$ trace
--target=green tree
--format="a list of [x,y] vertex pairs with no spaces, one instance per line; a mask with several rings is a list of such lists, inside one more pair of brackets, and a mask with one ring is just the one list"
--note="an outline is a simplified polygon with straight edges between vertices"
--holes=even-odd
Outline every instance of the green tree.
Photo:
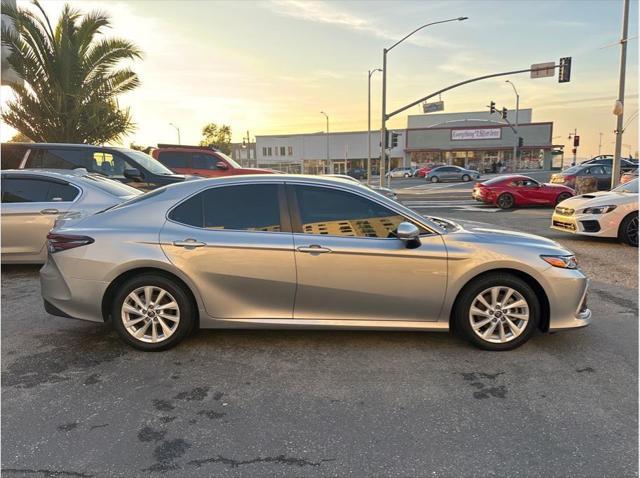
[[18,132],[11,137],[8,142],[19,143],[32,143],[33,141],[28,137],[22,133]]
[[118,67],[121,62],[141,58],[142,53],[132,42],[117,38],[105,38],[101,33],[110,26],[109,16],[99,11],[82,13],[66,3],[54,29],[38,0],[33,0],[34,9],[16,8],[3,3],[1,12],[13,22],[14,28],[10,28],[3,23],[1,35],[2,43],[11,51],[7,61],[24,83],[11,84],[16,98],[7,103],[6,111],[2,113],[2,120],[36,142],[102,143],[119,140],[134,129],[129,109],[119,108],[117,96],[139,86],[139,77],[128,67]]
[[200,142],[200,146],[207,146],[212,145],[221,151],[226,154],[231,154],[231,127],[227,125],[218,126],[214,123],[209,123],[202,128],[202,138]]

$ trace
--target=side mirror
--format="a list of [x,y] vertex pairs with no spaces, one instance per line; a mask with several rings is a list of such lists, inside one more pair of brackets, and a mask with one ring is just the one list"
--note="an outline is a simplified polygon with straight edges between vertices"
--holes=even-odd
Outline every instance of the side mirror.
[[140,181],[142,180],[142,175],[139,169],[135,168],[128,168],[124,170],[124,177],[128,179]]
[[227,163],[223,161],[218,161],[216,164],[216,168],[219,169],[223,170],[227,170],[229,167]]
[[413,245],[420,245],[420,232],[417,226],[411,223],[407,222],[403,222],[398,225],[396,233],[397,238],[405,243],[407,247],[411,247]]

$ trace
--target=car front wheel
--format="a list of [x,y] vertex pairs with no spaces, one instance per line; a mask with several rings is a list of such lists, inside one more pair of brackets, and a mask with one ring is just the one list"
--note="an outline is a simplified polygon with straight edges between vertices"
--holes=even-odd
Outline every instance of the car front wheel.
[[437,183],[439,182],[439,178],[436,176],[434,176],[430,178],[430,181],[433,183]]
[[182,286],[172,279],[161,275],[149,274],[144,274],[127,280],[117,291],[112,306],[112,318],[114,327],[122,339],[130,345],[138,349],[146,351],[156,351],[165,350],[172,347],[184,339],[192,329],[195,322],[194,308],[189,296]]
[[453,318],[455,327],[468,341],[485,350],[497,351],[513,349],[525,343],[531,337],[538,325],[540,318],[540,307],[538,298],[533,290],[525,281],[511,274],[496,273],[486,275],[474,281],[463,290],[456,303]]
[[638,247],[638,228],[639,224],[638,211],[632,213],[625,217],[620,226],[619,233],[619,239],[623,242],[633,247]]

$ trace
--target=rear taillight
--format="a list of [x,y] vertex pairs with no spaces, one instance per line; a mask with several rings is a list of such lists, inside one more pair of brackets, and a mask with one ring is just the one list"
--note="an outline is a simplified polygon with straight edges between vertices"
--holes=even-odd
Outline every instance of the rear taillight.
[[47,236],[47,243],[48,251],[51,253],[67,250],[91,244],[95,241],[93,238],[86,236],[65,234],[49,233]]

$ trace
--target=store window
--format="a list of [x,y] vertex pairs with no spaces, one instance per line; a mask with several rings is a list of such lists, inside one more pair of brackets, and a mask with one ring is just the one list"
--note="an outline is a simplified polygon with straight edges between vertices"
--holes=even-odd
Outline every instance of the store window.
[[293,154],[293,148],[292,146],[288,146],[288,156],[292,156]]

